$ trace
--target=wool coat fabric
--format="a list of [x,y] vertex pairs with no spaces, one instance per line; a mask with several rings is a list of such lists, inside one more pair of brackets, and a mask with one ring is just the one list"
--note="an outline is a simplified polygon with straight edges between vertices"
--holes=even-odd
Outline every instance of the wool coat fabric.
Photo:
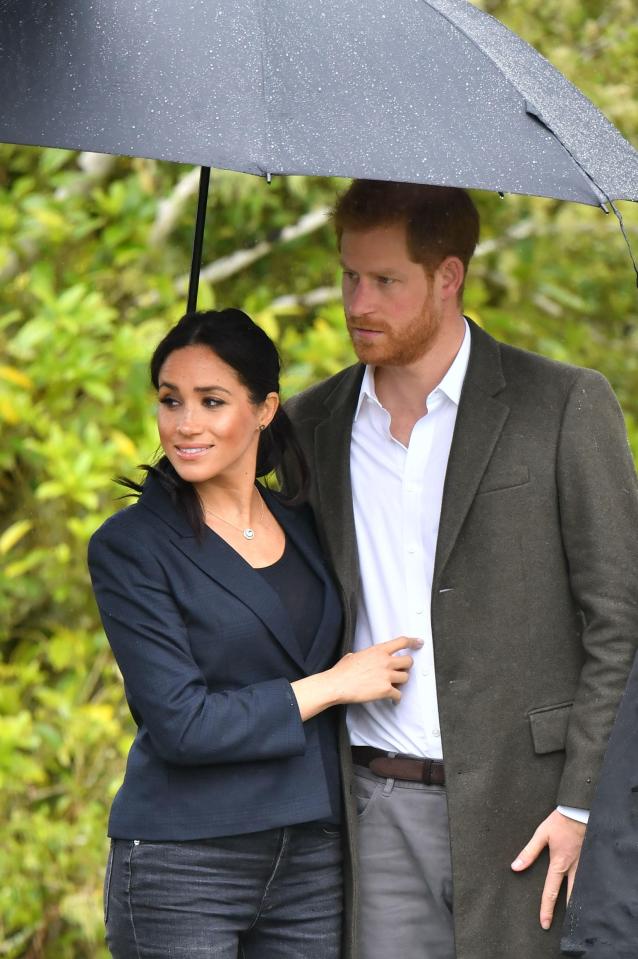
[[[471,322],[471,353],[459,407],[446,476],[435,560],[431,611],[437,688],[449,808],[457,959],[558,959],[563,907],[559,907],[551,931],[541,930],[538,915],[547,864],[546,854],[524,874],[513,874],[509,865],[543,819],[559,804],[589,808],[609,733],[638,640],[638,487],[620,408],[606,380],[596,372],[568,366],[501,344]],[[359,576],[349,468],[351,426],[364,368],[358,364],[295,397],[287,406],[312,469],[311,502],[345,599],[348,636],[351,642],[357,607]],[[356,840],[356,816],[351,808],[352,854]],[[356,931],[353,927],[349,948],[356,956]],[[356,875],[349,909],[356,907]],[[349,777],[347,747],[344,751],[344,776]]]

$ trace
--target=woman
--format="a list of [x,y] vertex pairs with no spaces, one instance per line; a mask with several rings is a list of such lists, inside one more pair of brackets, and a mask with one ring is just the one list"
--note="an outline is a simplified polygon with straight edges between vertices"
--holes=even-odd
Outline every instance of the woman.
[[137,502],[110,518],[94,535],[89,546],[89,566],[104,627],[122,673],[129,705],[138,728],[128,759],[124,782],[114,801],[108,825],[112,841],[105,884],[107,942],[115,959],[212,956],[252,959],[335,959],[339,954],[342,899],[339,782],[335,704],[399,697],[412,662],[408,655],[393,655],[419,644],[403,637],[335,662],[340,644],[341,614],[337,593],[322,559],[307,508],[295,508],[254,481],[277,467],[284,455],[297,463],[301,501],[305,468],[278,396],[279,359],[273,343],[244,313],[230,310],[186,315],[158,345],[151,362],[151,379],[158,393],[158,429],[164,456],[148,473]]

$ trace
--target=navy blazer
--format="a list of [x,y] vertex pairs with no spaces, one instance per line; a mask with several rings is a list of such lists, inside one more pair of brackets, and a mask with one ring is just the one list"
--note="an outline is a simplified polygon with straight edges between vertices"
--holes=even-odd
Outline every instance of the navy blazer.
[[302,723],[290,682],[333,665],[341,641],[342,615],[337,591],[319,550],[309,508],[287,509],[271,492],[261,490],[269,509],[324,584],[323,618],[306,659],[302,654],[287,614],[273,588],[219,536],[207,528],[199,541],[183,515],[174,505],[156,477],[149,475],[139,500],[108,519],[92,537],[89,546],[89,567],[104,628],[124,679],[127,700],[138,728],[128,759],[124,782],[114,801],[109,822],[110,837],[153,840],[183,840],[244,833],[309,821],[335,819],[334,797],[338,790],[335,709]]

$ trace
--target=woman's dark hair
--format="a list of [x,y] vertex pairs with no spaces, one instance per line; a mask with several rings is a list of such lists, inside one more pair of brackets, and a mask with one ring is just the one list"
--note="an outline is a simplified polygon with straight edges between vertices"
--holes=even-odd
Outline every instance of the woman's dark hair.
[[[150,362],[150,375],[154,388],[158,388],[160,371],[166,360],[174,351],[193,345],[206,346],[234,371],[249,393],[251,402],[261,404],[271,392],[279,392],[280,359],[275,345],[265,332],[242,310],[230,309],[186,313],[165,336],[155,349]],[[308,470],[304,456],[286,412],[279,406],[271,424],[260,434],[255,475],[260,478],[280,469],[285,457],[288,489],[292,493],[285,500],[291,506],[304,500],[308,482]],[[143,466],[147,471],[156,475],[175,503],[182,508],[195,532],[202,532],[204,525],[204,516],[201,503],[194,487],[179,476],[165,455],[152,466]],[[131,481],[123,480],[125,486],[139,492],[143,487]]]

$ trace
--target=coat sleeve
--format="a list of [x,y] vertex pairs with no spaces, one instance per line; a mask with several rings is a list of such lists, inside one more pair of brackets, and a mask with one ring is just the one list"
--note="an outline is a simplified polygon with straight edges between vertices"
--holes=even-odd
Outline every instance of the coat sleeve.
[[132,531],[109,529],[108,521],[90,540],[88,557],[90,573],[103,625],[125,683],[129,703],[138,723],[144,723],[158,756],[171,763],[185,765],[266,760],[304,754],[306,743],[303,725],[290,683],[282,677],[227,691],[211,691],[191,652],[187,629],[163,569],[148,547],[139,542]]
[[569,570],[571,589],[583,616],[584,662],[567,732],[566,759],[558,795],[559,804],[589,808],[611,728],[638,643],[638,485],[621,410],[607,380],[596,372],[583,370],[576,376],[565,405],[558,448],[557,471],[561,532]]

